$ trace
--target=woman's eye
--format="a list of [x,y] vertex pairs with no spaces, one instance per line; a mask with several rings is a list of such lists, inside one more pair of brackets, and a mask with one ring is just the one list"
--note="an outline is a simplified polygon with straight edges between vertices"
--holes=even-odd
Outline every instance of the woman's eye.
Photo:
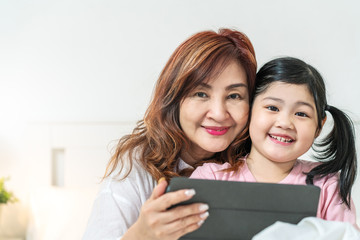
[[308,117],[308,115],[306,113],[302,112],[298,112],[294,115],[302,117]]
[[273,106],[270,106],[266,107],[266,108],[271,111],[275,111],[278,112],[279,110],[277,107]]
[[233,93],[235,94],[230,94],[228,97],[228,99],[241,99],[241,96],[238,94],[237,94]]
[[203,92],[196,92],[194,95],[197,97],[203,98],[207,97],[207,94]]

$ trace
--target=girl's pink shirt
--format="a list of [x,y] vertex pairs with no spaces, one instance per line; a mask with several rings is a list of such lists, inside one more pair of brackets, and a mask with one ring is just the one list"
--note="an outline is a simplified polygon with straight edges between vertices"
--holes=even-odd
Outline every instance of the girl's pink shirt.
[[[338,182],[338,175],[331,176],[327,176],[321,179],[315,180],[313,184],[321,188],[320,196],[317,214],[317,217],[327,220],[349,222],[359,229],[356,223],[356,210],[353,202],[351,199],[351,208],[349,209],[346,205],[342,203],[339,193]],[[189,178],[220,180],[235,181],[248,182],[256,182],[256,179],[250,171],[244,158],[244,163],[238,171],[224,172],[226,171],[221,171],[230,167],[229,163],[220,164],[212,163],[205,163],[203,166],[197,167]],[[302,160],[297,160],[292,170],[283,180],[278,183],[283,184],[291,184],[306,185],[306,176],[304,173],[308,172],[317,165],[320,163],[316,162],[313,162]]]

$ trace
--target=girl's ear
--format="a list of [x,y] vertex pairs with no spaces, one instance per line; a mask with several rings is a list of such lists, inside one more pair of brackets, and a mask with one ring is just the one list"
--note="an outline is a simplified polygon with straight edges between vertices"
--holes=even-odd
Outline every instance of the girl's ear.
[[317,138],[320,134],[327,119],[327,116],[324,116],[326,117],[322,120],[321,125],[321,129],[318,129],[316,133],[315,138]]

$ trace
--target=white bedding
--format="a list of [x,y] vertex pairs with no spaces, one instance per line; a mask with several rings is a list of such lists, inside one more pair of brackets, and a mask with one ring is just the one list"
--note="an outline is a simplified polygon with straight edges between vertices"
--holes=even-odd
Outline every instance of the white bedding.
[[265,229],[261,232],[254,236],[252,240],[305,240],[303,239],[310,240],[360,240],[360,232],[354,227],[350,223],[331,221],[327,221],[317,218],[313,217],[305,218],[296,225],[282,222],[277,222]]

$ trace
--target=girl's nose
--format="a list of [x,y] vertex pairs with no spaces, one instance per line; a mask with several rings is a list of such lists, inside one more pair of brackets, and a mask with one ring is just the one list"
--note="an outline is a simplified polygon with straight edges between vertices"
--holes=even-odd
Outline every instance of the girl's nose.
[[276,122],[276,126],[285,129],[293,129],[294,127],[292,120],[292,117],[287,113],[283,112],[283,113],[278,114],[278,117]]
[[212,119],[218,122],[224,121],[225,120],[229,117],[229,113],[225,102],[220,100],[213,100],[209,106],[207,117]]

